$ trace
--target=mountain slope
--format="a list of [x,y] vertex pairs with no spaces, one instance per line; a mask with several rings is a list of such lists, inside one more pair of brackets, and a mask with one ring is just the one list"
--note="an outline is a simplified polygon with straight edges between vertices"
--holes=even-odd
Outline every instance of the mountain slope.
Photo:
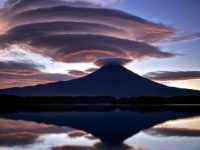
[[168,87],[164,85],[156,83],[152,81],[142,77],[132,72],[121,66],[117,65],[110,65],[103,67],[91,74],[81,78],[63,82],[52,83],[43,85],[39,85],[31,87],[17,88],[12,88],[8,89],[0,90],[0,94],[6,94],[24,96],[104,96],[123,97],[142,96],[140,95],[147,96],[179,96],[196,95],[200,95],[200,91],[191,90]]

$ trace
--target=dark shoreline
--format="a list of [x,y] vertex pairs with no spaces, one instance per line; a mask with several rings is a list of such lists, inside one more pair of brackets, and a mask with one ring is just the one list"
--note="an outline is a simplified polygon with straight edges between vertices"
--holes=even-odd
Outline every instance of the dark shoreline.
[[105,104],[97,105],[99,104],[87,105],[88,104],[80,105],[81,104],[76,105],[70,104],[72,105],[62,105],[64,104],[54,105],[52,104],[48,105],[44,104],[46,105],[26,105],[22,106],[18,105],[14,106],[7,106],[9,105],[0,106],[0,114],[8,113],[27,112],[103,112],[122,111],[132,111],[141,113],[152,112],[157,112],[155,113],[170,111],[170,112],[179,113],[199,114],[200,114],[200,105],[192,105],[188,106],[184,105],[122,105],[108,104],[110,105]]
[[87,96],[89,97],[84,96],[70,97],[58,96],[50,97],[34,96],[24,97],[9,95],[0,95],[0,105],[13,105],[11,106],[20,105],[28,105],[49,104],[66,104],[64,105],[73,104],[82,104],[80,105],[87,104],[109,104],[114,105],[112,104],[119,105],[164,105],[168,104],[173,105],[173,104],[186,105],[191,105],[200,104],[200,96],[186,96],[166,97],[155,97],[145,96],[126,98],[119,98],[119,99],[109,96],[101,96],[93,97]]
[[47,111],[51,112],[78,111],[82,112],[93,111],[97,111],[99,112],[108,111],[106,112],[120,110],[127,111],[150,112],[157,112],[170,111],[177,112],[196,113],[200,113],[200,96],[175,97],[171,97],[167,98],[161,97],[146,97],[142,96],[140,97],[126,98],[122,98],[118,99],[111,97],[107,96],[103,97],[23,97],[7,95],[0,95],[0,113],[5,113],[28,112],[47,112]]

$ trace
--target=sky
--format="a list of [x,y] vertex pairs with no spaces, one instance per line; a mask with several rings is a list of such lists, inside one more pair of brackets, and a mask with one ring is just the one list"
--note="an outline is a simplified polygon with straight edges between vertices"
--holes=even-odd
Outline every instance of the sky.
[[[189,1],[185,0],[93,0],[0,0],[0,83],[1,81],[0,89],[12,87],[21,87],[59,81],[65,81],[84,76],[96,70],[101,66],[114,63],[122,65],[134,72],[140,75],[160,83],[170,86],[200,90],[200,70],[199,61],[200,53],[199,49],[200,45],[200,21],[198,17],[200,1],[196,0]],[[98,65],[100,61],[102,65]]]

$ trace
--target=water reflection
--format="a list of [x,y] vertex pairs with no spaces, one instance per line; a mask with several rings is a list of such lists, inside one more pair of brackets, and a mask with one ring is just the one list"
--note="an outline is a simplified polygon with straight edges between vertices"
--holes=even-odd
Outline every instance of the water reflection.
[[145,150],[199,150],[200,145],[199,140],[200,142],[200,137],[196,137],[180,136],[169,136],[171,137],[165,136],[161,137],[159,136],[149,135],[145,133],[147,132],[141,132],[126,140],[125,143],[132,147],[133,145],[133,147],[138,145],[139,146],[145,146],[143,147],[147,149]]
[[[153,112],[147,111],[149,112],[115,110],[107,112],[101,111],[88,111],[81,112],[77,111],[59,112],[22,112],[10,114],[0,114],[0,117],[5,119],[0,119],[0,149],[4,147],[5,150],[10,149],[36,149],[69,150],[71,149],[76,150],[84,150],[113,149],[119,149],[148,150],[152,148],[158,149],[158,148],[162,150],[162,145],[155,145],[161,137],[169,142],[173,138],[182,137],[196,138],[191,141],[200,140],[200,130],[197,129],[177,127],[177,122],[175,128],[173,125],[173,121],[171,126],[167,123],[160,125],[154,126],[169,120],[194,116],[197,114],[181,113],[175,113],[171,111]],[[200,144],[193,142],[194,150],[200,146]],[[176,146],[173,148],[177,148],[177,144]]]
[[81,131],[67,127],[63,126],[64,127],[60,127],[53,125],[49,125],[41,123],[37,123],[33,122],[18,120],[2,119],[1,117],[0,122],[0,149],[8,149],[19,150],[17,149],[24,150],[35,150],[39,149],[44,150],[51,149],[68,144],[72,146],[74,145],[85,146],[91,146],[95,143],[100,141],[98,139],[94,138],[93,139],[89,138],[91,135],[83,131]]

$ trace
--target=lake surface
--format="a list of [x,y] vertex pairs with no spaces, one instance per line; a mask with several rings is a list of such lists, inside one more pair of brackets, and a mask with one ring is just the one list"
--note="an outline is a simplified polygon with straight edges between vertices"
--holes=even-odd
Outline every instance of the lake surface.
[[150,107],[152,106],[136,108],[122,108],[106,106],[101,106],[97,107],[93,106],[88,107],[82,106],[77,107],[61,109],[50,109],[42,111],[39,107],[28,112],[26,111],[5,112],[1,112],[0,117],[0,150],[94,150],[105,149],[122,150],[126,149],[139,150],[199,150],[200,146],[200,113],[196,112],[197,111],[192,112],[179,109],[161,109],[163,108],[158,106]]

